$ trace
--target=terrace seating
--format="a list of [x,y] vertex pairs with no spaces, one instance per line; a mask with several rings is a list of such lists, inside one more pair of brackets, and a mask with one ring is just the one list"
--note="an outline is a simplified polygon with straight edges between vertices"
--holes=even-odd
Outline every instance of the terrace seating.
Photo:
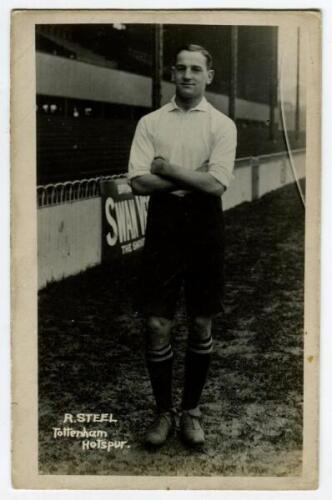
[[128,119],[118,118],[113,119],[91,118],[87,117],[77,118],[60,116],[38,115],[37,120],[37,167],[39,184],[60,181],[77,179],[85,177],[93,177],[99,175],[109,175],[121,173],[127,170],[130,146],[136,124]]
[[[138,118],[122,117],[107,118],[87,117],[68,117],[56,115],[45,115],[39,114],[37,118],[37,172],[38,184],[42,184],[97,176],[123,173],[127,171],[130,147]],[[237,157],[256,156],[285,150],[285,143],[281,132],[277,130],[274,142],[269,137],[269,129],[267,125],[257,122],[245,122],[245,127],[240,120],[237,125],[238,131],[238,138]],[[291,143],[294,148],[305,147],[305,138],[303,132],[299,140],[295,141],[294,132],[289,132]]]

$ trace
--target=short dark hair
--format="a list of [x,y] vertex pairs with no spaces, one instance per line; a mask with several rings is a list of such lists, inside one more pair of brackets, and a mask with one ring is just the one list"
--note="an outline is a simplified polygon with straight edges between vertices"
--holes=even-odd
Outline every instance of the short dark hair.
[[211,55],[209,51],[203,47],[199,45],[190,43],[182,46],[176,51],[175,56],[175,60],[180,52],[185,51],[195,52],[199,52],[205,57],[206,61],[206,65],[208,70],[212,69],[213,64],[213,60]]

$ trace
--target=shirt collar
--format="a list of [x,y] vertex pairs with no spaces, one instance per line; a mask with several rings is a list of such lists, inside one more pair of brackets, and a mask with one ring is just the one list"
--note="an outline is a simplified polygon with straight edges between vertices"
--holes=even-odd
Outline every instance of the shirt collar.
[[[208,102],[204,96],[203,96],[201,100],[195,107],[188,110],[189,112],[194,111],[207,111],[208,109]],[[175,95],[174,95],[169,103],[170,105],[169,111],[172,111],[177,109],[181,111],[183,111],[176,103],[175,99]]]

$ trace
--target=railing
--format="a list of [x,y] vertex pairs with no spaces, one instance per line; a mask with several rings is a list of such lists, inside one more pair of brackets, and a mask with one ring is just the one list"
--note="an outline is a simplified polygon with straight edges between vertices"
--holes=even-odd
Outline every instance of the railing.
[[[118,175],[101,176],[85,179],[71,181],[61,182],[53,184],[41,185],[37,185],[37,206],[40,208],[78,201],[98,197],[100,196],[100,181],[122,178],[126,178],[126,174],[116,174]],[[257,157],[253,157],[237,158],[235,168],[240,168],[249,164],[247,163],[254,165],[258,160],[269,161],[284,156],[286,152],[281,152],[268,154]],[[293,151],[292,150],[292,155],[303,153],[305,149],[298,149]]]
[[100,182],[103,180],[109,180],[127,177],[125,174],[117,174],[119,175],[101,176],[93,178],[70,181],[55,183],[56,184],[38,185],[37,188],[37,206],[40,208],[74,202],[76,201],[99,197],[100,195]]

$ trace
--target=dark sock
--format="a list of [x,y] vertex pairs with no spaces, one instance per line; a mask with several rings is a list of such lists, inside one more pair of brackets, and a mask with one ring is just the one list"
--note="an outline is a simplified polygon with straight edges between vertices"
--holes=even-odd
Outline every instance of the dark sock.
[[173,355],[172,346],[169,344],[160,349],[154,349],[148,348],[146,353],[147,361],[147,365],[149,373],[154,396],[156,402],[158,412],[171,410],[173,405],[172,398],[172,375]]
[[209,367],[212,349],[212,335],[204,341],[189,340],[185,363],[185,376],[184,389],[182,403],[182,409],[187,410],[195,408],[198,406],[202,391],[206,381]]

